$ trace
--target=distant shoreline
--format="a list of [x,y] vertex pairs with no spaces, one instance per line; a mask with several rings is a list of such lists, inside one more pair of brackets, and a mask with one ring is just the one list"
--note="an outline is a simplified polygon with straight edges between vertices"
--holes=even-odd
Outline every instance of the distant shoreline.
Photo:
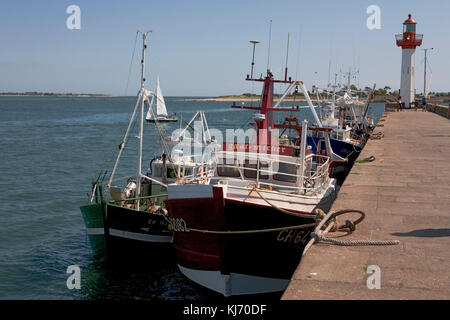
[[113,95],[105,94],[87,94],[67,93],[66,94],[60,93],[0,93],[0,96],[10,96],[8,97],[15,96],[13,97],[22,96],[29,96],[36,97],[34,96],[43,97],[53,97],[51,96],[60,97],[114,97]]

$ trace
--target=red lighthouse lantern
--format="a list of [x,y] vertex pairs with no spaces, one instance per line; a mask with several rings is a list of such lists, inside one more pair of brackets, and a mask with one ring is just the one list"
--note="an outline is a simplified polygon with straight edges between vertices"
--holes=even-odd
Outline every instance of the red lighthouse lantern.
[[416,34],[416,22],[412,18],[412,14],[408,14],[408,19],[404,21],[403,25],[403,34],[396,34],[396,44],[404,49],[414,49],[422,44],[423,34]]

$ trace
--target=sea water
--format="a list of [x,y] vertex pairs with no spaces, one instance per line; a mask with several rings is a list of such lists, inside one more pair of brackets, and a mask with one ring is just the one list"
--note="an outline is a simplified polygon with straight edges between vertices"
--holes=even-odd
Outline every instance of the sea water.
[[[164,270],[152,271],[133,265],[116,267],[95,256],[90,247],[79,207],[87,203],[92,184],[103,167],[111,168],[114,160],[112,156],[120,144],[136,102],[136,97],[4,97],[0,98],[0,299],[182,299],[205,300],[212,294],[185,278],[174,266]],[[169,135],[192,118],[196,111],[201,110],[205,112],[209,127],[221,130],[241,128],[247,129],[254,111],[235,109],[230,108],[232,102],[198,101],[187,101],[182,97],[167,97],[166,102],[169,113],[176,112],[183,122],[160,124],[165,134]],[[133,125],[116,177],[135,174],[137,162],[137,125]],[[143,156],[143,169],[147,169],[150,159],[161,153],[159,134],[154,124],[144,125]],[[78,265],[81,271],[81,289],[71,289],[67,288],[67,268],[72,265]],[[384,109],[384,104],[371,104],[371,112],[377,121]],[[308,119],[312,124],[313,118],[309,109],[300,109],[299,119]],[[276,116],[281,120],[286,114],[281,112]],[[256,106],[256,101],[244,104]]]

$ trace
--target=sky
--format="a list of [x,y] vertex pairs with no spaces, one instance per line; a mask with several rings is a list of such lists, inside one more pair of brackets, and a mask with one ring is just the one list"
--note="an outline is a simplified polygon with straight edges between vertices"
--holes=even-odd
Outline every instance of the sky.
[[[0,8],[0,92],[23,92],[30,91],[53,92],[101,93],[117,95],[135,95],[139,89],[141,41],[138,37],[133,61],[132,57],[137,30],[153,30],[148,39],[146,74],[148,89],[154,89],[156,78],[159,74],[162,91],[167,96],[212,96],[245,93],[259,93],[260,87],[244,80],[250,69],[252,50],[249,40],[257,39],[255,62],[255,74],[264,74],[268,63],[269,21],[272,20],[269,67],[279,79],[284,76],[288,31],[290,35],[288,67],[291,78],[304,81],[309,89],[314,84],[324,88],[335,73],[359,70],[359,75],[352,80],[361,87],[370,86],[398,88],[400,83],[401,49],[396,46],[394,35],[402,32],[402,24],[410,12],[417,23],[417,33],[424,34],[423,45],[416,50],[416,88],[418,93],[423,91],[423,48],[434,47],[428,54],[430,66],[428,70],[429,91],[449,91],[450,57],[450,0],[403,0],[391,1],[371,0],[311,1],[225,0],[190,0],[186,1],[156,0],[101,1],[69,0],[49,0],[43,1],[1,0]],[[81,29],[68,29],[65,24],[70,15],[65,11],[69,5],[79,5],[81,12]],[[369,30],[366,23],[370,15],[366,12],[368,5],[376,5],[380,7],[381,28]],[[131,76],[127,82],[131,62]]]

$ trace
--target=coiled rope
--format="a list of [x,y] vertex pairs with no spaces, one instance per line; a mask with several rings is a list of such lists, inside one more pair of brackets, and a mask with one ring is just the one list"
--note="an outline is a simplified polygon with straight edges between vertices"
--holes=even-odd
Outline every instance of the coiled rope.
[[[305,247],[302,256],[304,256],[310,247],[315,243],[323,242],[334,245],[343,246],[374,246],[397,245],[401,242],[397,240],[342,240],[326,237],[328,232],[343,231],[347,231],[351,232],[355,231],[356,227],[365,217],[365,213],[362,210],[348,209],[327,213],[324,218],[320,222],[315,229],[313,233],[311,233],[311,239]],[[350,213],[359,213],[361,217],[354,221],[346,220],[344,224],[338,225],[336,219],[338,216]],[[322,209],[316,209],[316,212],[319,211],[323,213]]]
[[370,134],[369,139],[375,140],[379,140],[384,137],[384,133],[382,132],[376,132],[378,133],[374,133]]

